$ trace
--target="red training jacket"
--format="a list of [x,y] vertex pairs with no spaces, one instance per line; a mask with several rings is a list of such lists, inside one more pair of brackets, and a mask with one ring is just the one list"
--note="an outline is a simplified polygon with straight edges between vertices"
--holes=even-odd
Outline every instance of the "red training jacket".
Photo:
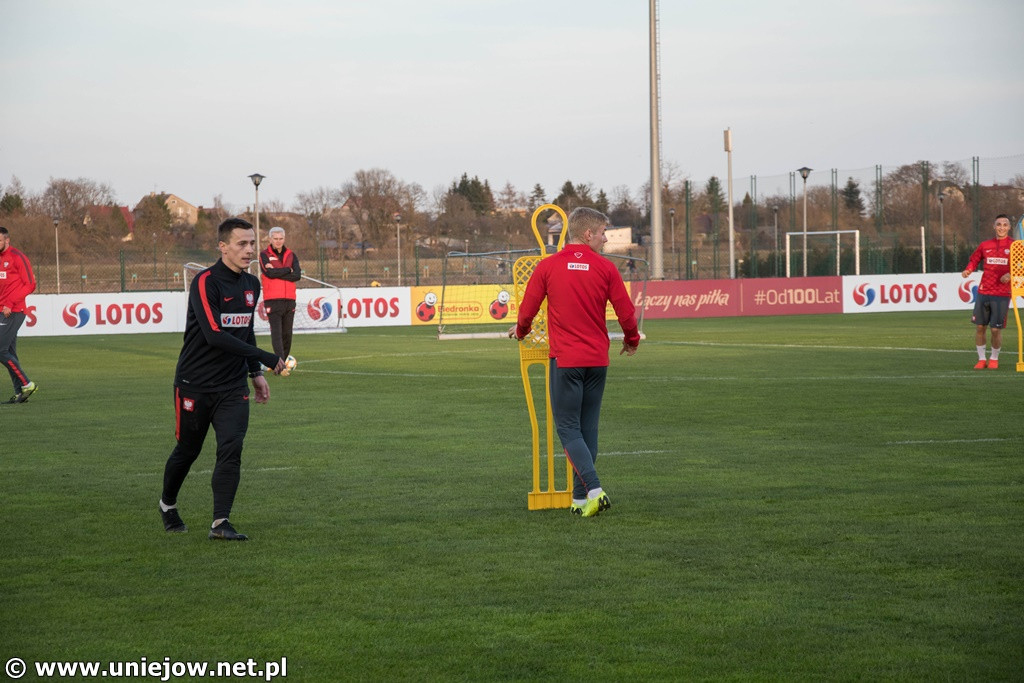
[[615,265],[585,244],[571,243],[565,245],[562,251],[542,259],[531,276],[519,309],[516,334],[520,339],[527,335],[543,301],[547,297],[547,320],[550,350],[549,357],[556,359],[559,367],[604,367],[609,365],[609,341],[606,320],[606,303],[611,302],[627,343],[632,346],[638,345],[640,340],[634,307],[621,276]]
[[0,253],[0,309],[6,306],[10,308],[12,312],[25,312],[25,298],[36,289],[36,280],[29,260],[25,254],[16,248],[9,246],[6,250]]
[[965,270],[974,271],[980,263],[984,263],[984,267],[978,293],[993,296],[1009,297],[1011,293],[1011,282],[1000,282],[1000,278],[1009,272],[1009,253],[1013,239],[1008,236],[1003,239],[992,239],[982,242],[972,255]]
[[261,272],[261,280],[264,301],[283,299],[296,300],[296,282],[301,279],[301,269],[296,255],[284,245],[281,255],[276,253],[271,245],[260,252],[259,257]]

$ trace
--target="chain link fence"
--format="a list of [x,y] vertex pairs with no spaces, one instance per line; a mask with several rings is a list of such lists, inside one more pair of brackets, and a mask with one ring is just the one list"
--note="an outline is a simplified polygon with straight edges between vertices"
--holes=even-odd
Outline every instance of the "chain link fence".
[[[799,172],[770,176],[734,177],[735,270],[738,277],[778,277],[786,275],[785,234],[791,233],[789,269],[794,276],[804,274],[803,231],[806,202],[807,276],[853,274],[858,260],[852,239],[814,234],[860,230],[859,265],[862,274],[890,274],[920,272],[953,272],[961,270],[979,242],[992,236],[991,223],[1000,212],[1011,216],[1015,226],[1024,210],[1024,154],[1004,157],[851,169],[812,170],[805,181]],[[60,252],[58,274],[56,250],[26,249],[36,272],[39,293],[120,292],[184,289],[182,266],[187,262],[210,264],[217,259],[217,251],[164,246],[155,236],[151,245],[128,244],[114,251]],[[375,248],[329,248],[308,240],[296,249],[305,275],[343,287],[441,285],[446,248],[431,247],[406,235],[397,249],[397,239]],[[677,193],[670,193],[663,237],[664,278],[669,279],[720,279],[729,277],[729,234],[727,212],[709,212],[702,187],[688,180]],[[481,236],[457,242],[468,251],[498,251],[520,247]],[[624,255],[652,261],[648,237]],[[523,235],[529,234],[529,217],[524,217]]]

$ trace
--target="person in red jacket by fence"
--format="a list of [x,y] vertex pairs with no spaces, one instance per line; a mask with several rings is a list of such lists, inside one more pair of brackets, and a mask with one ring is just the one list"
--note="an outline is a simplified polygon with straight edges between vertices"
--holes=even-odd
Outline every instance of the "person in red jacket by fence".
[[296,284],[301,278],[301,269],[297,255],[285,245],[286,231],[280,227],[272,227],[269,232],[270,245],[259,254],[264,305],[270,327],[272,347],[277,355],[284,359],[288,358],[291,349],[293,324],[296,306]]
[[610,499],[601,486],[595,467],[598,450],[598,426],[609,361],[609,338],[605,319],[607,303],[611,302],[625,338],[620,354],[635,355],[640,341],[635,309],[617,267],[601,255],[607,239],[605,232],[610,220],[602,213],[592,208],[578,207],[568,217],[568,239],[562,251],[540,260],[529,280],[518,314],[517,324],[509,329],[509,336],[521,340],[526,337],[543,301],[547,298],[547,320],[549,340],[551,406],[559,438],[574,470],[571,512],[590,518],[610,507]]
[[0,226],[0,361],[9,373],[16,393],[5,403],[10,404],[23,403],[38,389],[21,367],[16,348],[17,334],[26,317],[26,297],[36,289],[36,281],[29,259],[23,252],[11,246],[9,232],[5,227]]
[[[976,326],[975,342],[979,360],[973,369],[997,369],[1003,331],[1007,320],[1011,293],[1009,267],[1010,247],[1013,241],[1009,236],[1011,225],[1008,215],[1001,214],[995,218],[994,228],[997,238],[983,241],[972,255],[961,276],[966,279],[979,265],[983,264],[983,273],[976,297],[972,321]],[[991,328],[991,354],[986,364],[986,327]]]

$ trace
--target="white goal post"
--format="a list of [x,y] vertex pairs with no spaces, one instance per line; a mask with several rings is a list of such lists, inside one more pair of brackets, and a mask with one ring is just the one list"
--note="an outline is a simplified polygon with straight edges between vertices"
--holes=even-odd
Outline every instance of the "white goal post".
[[[296,309],[293,324],[293,333],[347,332],[345,321],[345,302],[341,289],[333,284],[302,275],[297,285],[296,296]],[[188,292],[191,281],[194,276],[210,266],[192,262],[184,263],[182,272],[185,292]],[[257,304],[257,315],[253,325],[256,333],[269,333],[269,325],[263,305],[262,295]],[[257,264],[255,276],[259,277]]]
[[[836,275],[840,276],[841,236],[845,234],[854,234],[854,249],[855,275],[860,275],[860,229],[846,230],[803,232],[785,232],[786,277],[791,278],[791,236],[797,236],[814,237],[832,235],[836,235]],[[806,241],[803,246],[803,252],[806,257]]]

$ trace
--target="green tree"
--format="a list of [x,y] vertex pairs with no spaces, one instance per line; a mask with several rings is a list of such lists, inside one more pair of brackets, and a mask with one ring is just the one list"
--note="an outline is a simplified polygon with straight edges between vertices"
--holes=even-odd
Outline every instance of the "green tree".
[[708,180],[705,186],[705,195],[707,203],[707,211],[711,214],[716,216],[722,212],[726,206],[726,199],[719,179],[715,176],[711,176]]
[[[560,193],[553,203],[559,206],[568,213],[579,206],[597,207],[600,198],[594,199],[592,186],[586,183],[579,183],[574,185],[571,181],[566,181],[563,185]],[[605,209],[607,207],[607,196],[604,200]]]
[[155,233],[159,236],[165,235],[169,232],[172,221],[171,213],[166,204],[166,195],[150,194],[142,199],[133,211],[135,218],[135,234],[144,236]]
[[19,195],[6,192],[0,200],[0,214],[7,215],[24,212],[24,199]]
[[495,201],[487,180],[481,182],[478,177],[469,178],[467,173],[464,173],[458,183],[453,182],[448,193],[463,196],[478,215],[489,214],[495,210]]
[[747,230],[756,229],[756,219],[752,211],[753,201],[748,191],[742,200],[740,212],[740,224],[742,228]]
[[864,199],[859,186],[859,182],[850,176],[845,186],[841,191],[841,195],[844,208],[849,212],[858,216],[863,216],[865,209]]
[[531,212],[540,206],[546,203],[546,194],[543,188],[540,184],[535,184],[528,198],[528,208]]

